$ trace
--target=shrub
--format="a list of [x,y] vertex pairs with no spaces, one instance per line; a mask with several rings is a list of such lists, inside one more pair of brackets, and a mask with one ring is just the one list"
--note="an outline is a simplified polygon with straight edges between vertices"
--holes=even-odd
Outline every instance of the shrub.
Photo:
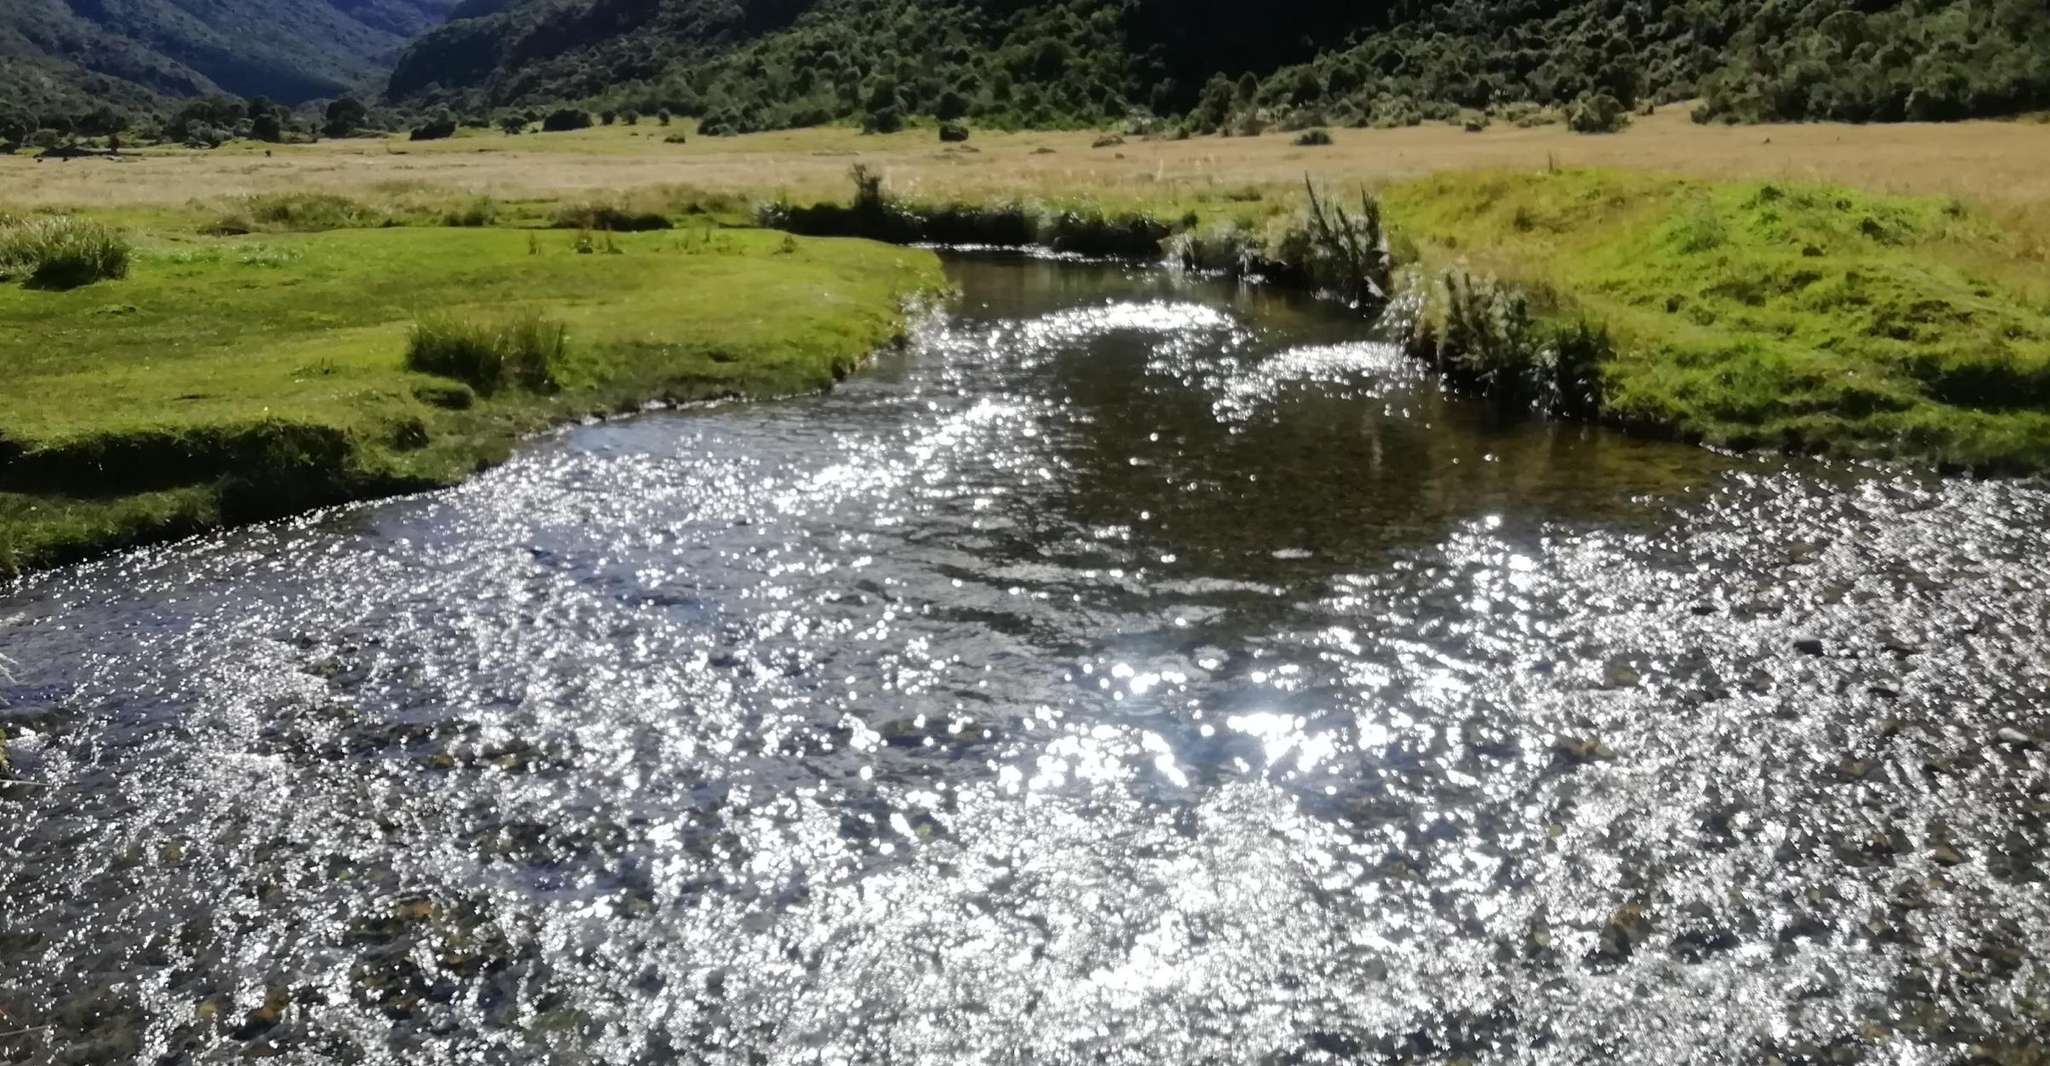
[[444,117],[415,128],[409,133],[409,141],[426,141],[452,138],[456,132],[457,124],[453,118]]
[[680,145],[688,143],[688,138],[686,134],[679,132],[677,133],[672,133],[664,137],[664,143],[669,144]]
[[566,349],[566,327],[531,310],[503,320],[473,320],[444,315],[420,319],[411,330],[405,362],[409,370],[459,380],[486,395],[510,386],[544,391],[553,387]]
[[523,116],[514,115],[505,117],[499,120],[498,127],[507,135],[517,135],[525,132],[528,122]]
[[1333,139],[1328,130],[1321,128],[1314,128],[1304,131],[1297,135],[1293,143],[1299,147],[1314,147],[1329,146],[1333,144]]
[[629,109],[621,113],[620,119],[625,125],[634,126],[638,124],[641,116],[637,111]]
[[550,112],[542,121],[543,132],[565,132],[590,128],[593,124],[592,117],[589,112],[573,108],[563,108]]
[[951,122],[945,122],[939,128],[939,139],[943,142],[955,143],[968,141],[970,137],[970,132],[966,126]]
[[1613,133],[1619,131],[1630,123],[1629,111],[1613,96],[1607,93],[1597,93],[1576,101],[1567,109],[1567,125],[1573,132],[1592,134]]
[[887,134],[901,131],[905,125],[901,112],[895,107],[882,107],[871,112],[863,119],[863,133]]
[[552,221],[553,228],[618,232],[641,232],[670,229],[674,225],[668,216],[659,212],[638,210],[612,203],[589,202],[580,204],[567,204],[558,209]]
[[20,277],[31,287],[51,289],[72,289],[99,280],[126,277],[132,249],[118,232],[92,221],[71,216],[42,216],[19,219],[0,219],[0,278]]

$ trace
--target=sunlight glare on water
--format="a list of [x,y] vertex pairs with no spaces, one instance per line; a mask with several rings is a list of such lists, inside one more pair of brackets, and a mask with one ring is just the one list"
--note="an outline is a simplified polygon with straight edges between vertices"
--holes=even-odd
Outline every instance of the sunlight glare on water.
[[1876,1062],[2028,1061],[2050,1029],[2050,910],[2041,864],[2050,810],[2050,497],[2037,482],[1971,482],[1710,452],[1515,419],[1449,400],[1334,309],[1217,284],[1086,264],[958,259],[962,298],[909,345],[827,397],[646,416],[557,433],[464,487],[175,544],[31,578],[0,592],[0,714],[15,758],[0,879],[0,1060],[32,1062],[606,1063]]

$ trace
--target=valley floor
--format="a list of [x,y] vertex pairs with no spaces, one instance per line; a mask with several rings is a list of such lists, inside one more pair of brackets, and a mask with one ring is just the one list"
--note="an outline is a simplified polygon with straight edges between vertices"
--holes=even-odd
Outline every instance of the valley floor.
[[1090,132],[977,132],[965,146],[942,145],[928,127],[880,137],[833,127],[711,139],[646,121],[574,132],[509,136],[470,129],[446,141],[410,142],[401,136],[280,147],[240,141],[216,150],[148,149],[121,163],[92,160],[38,163],[26,156],[0,156],[0,204],[112,208],[174,205],[225,195],[314,189],[358,195],[426,188],[545,199],[663,186],[801,200],[844,195],[846,168],[857,158],[881,167],[899,190],[929,197],[1077,197],[1138,204],[1209,199],[1252,185],[1299,185],[1306,172],[1321,181],[1387,183],[1447,171],[1485,169],[1628,168],[1695,177],[1851,184],[1880,193],[1960,197],[2006,210],[2050,213],[2050,124],[2028,121],[1979,121],[1944,124],[1703,126],[1689,120],[1687,107],[1676,103],[1614,135],[1579,135],[1556,125],[1524,129],[1500,124],[1473,134],[1445,124],[1383,130],[1333,129],[1330,147],[1297,147],[1286,132],[1248,138],[1140,139],[1092,147],[1103,135]]

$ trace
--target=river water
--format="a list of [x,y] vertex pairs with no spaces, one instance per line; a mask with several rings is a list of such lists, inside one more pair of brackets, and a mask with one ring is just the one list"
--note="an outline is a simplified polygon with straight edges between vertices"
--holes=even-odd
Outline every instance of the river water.
[[949,266],[964,295],[907,346],[829,396],[645,416],[560,432],[464,487],[140,551],[0,587],[0,710],[18,782],[0,788],[0,1062],[1149,1063],[2041,1062],[2049,1026],[2050,496],[2039,483],[1962,481],[1701,450],[1522,420],[1447,400],[1345,315],[1314,303],[1121,267],[964,257]]

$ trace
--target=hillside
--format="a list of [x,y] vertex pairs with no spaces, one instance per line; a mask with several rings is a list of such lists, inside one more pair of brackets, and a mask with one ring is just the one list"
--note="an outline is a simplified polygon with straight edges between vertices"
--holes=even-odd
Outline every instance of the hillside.
[[1140,110],[1206,131],[1272,123],[1393,125],[1518,104],[1564,109],[1603,96],[1623,110],[1645,101],[1702,97],[1704,119],[1890,121],[1992,115],[2050,106],[2050,10],[2039,0],[1378,0],[1352,5],[1299,5],[1250,13],[1243,3],[1129,0],[466,0],[450,20],[406,49],[389,84],[394,100],[475,108],[575,100],[701,115],[712,132],[735,132],[855,119],[886,127],[906,116],[966,117],[990,125],[1076,125],[1118,120]]
[[160,96],[181,97],[223,92],[241,96],[264,96],[288,103],[334,95],[381,78],[404,43],[441,20],[455,0],[8,0],[0,6],[0,101],[26,112],[75,111],[102,104],[135,107]]

